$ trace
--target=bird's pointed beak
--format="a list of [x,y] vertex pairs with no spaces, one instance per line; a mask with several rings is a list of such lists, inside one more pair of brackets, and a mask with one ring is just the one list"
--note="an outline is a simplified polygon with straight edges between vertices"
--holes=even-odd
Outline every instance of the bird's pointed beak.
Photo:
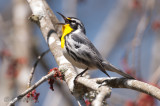
[[62,14],[58,12],[57,12],[61,17],[62,15],[63,20],[64,18],[65,23],[57,23],[57,25],[64,25],[69,23],[69,20]]

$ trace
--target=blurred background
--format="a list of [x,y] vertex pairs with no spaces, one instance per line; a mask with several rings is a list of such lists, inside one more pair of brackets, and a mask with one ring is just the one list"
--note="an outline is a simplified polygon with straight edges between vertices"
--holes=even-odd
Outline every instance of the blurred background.
[[[61,17],[55,12],[59,12],[68,17],[77,17],[82,21],[86,29],[86,33],[88,37],[107,60],[117,67],[124,70],[127,73],[142,81],[152,84],[159,87],[160,69],[160,0],[47,0],[49,5],[59,20],[63,21]],[[45,41],[38,26],[27,19],[32,13],[26,0],[1,0],[0,3],[0,99],[1,103],[0,106],[6,106],[11,99],[15,97],[26,89],[31,69],[38,56],[49,48]],[[27,102],[26,97],[16,103],[16,106],[74,106],[78,105],[74,97],[70,93],[64,82],[58,81],[54,84],[54,91],[50,90],[48,82],[43,83],[35,91],[40,94],[37,103],[32,99]],[[111,106],[156,106],[160,105],[160,102],[149,96],[132,90],[124,89],[112,89],[112,95],[106,102]],[[51,53],[46,54],[36,68],[32,83],[33,84],[43,76],[47,74],[49,70],[57,66]],[[93,79],[93,77],[107,77],[101,71],[90,71],[89,73]],[[115,73],[108,72],[111,77],[120,77]]]

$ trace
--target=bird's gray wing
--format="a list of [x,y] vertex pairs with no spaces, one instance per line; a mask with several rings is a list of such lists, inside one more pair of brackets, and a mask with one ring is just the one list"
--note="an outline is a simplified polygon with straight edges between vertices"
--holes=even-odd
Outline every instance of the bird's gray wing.
[[74,35],[73,33],[72,38],[75,42],[74,44],[77,50],[77,55],[82,58],[91,63],[89,64],[91,65],[95,65],[93,66],[98,65],[95,67],[99,68],[102,68],[103,67],[102,64],[103,59],[101,55],[95,47],[91,42],[86,36],[81,34],[81,36],[79,36],[75,34]]

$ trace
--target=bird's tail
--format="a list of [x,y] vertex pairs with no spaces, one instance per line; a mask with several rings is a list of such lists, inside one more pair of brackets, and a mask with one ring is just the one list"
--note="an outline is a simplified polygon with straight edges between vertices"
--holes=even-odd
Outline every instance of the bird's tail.
[[130,79],[136,79],[131,76],[125,73],[121,70],[117,68],[108,62],[107,61],[103,61],[105,62],[102,62],[105,69],[106,70],[118,73],[119,74],[122,76],[123,76]]

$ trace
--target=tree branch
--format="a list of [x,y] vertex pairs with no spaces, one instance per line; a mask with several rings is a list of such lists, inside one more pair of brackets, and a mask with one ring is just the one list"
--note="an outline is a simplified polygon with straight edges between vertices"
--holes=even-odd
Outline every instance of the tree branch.
[[107,97],[108,98],[109,98],[111,94],[111,91],[110,87],[106,86],[102,86],[99,88],[99,92],[96,97],[92,104],[94,106],[102,106],[103,105],[103,101],[105,101]]
[[42,78],[29,88],[25,91],[12,100],[8,105],[9,106],[14,106],[15,102],[16,102],[21,99],[27,94],[36,88],[41,84],[50,78],[53,77],[53,76],[55,72],[56,71],[53,71],[51,72],[47,75],[42,77]]
[[29,79],[28,86],[29,88],[31,85],[31,81],[33,77],[34,71],[35,73],[35,69],[39,62],[45,54],[49,52],[50,50],[49,49],[47,50],[37,57],[37,59],[33,66],[31,70]]
[[93,79],[97,81],[97,83],[100,83],[105,82],[106,85],[111,87],[114,88],[126,88],[134,90],[148,94],[151,96],[155,97],[156,99],[160,100],[160,89],[154,86],[141,81],[128,79],[124,78],[109,78],[111,79],[107,78],[101,78],[97,79]]
[[[46,5],[44,0],[28,0],[28,2],[32,10],[33,14],[34,17],[38,17],[35,19],[39,19],[37,20],[33,20],[38,22],[36,23],[39,23],[40,28],[44,37],[47,43],[48,40],[48,44],[52,53],[54,56],[57,63],[59,67],[59,70],[63,71],[65,75],[65,80],[67,83],[70,90],[71,91],[73,91],[74,86],[73,81],[76,75],[76,74],[73,67],[72,66],[68,61],[63,55],[62,50],[60,46],[60,41],[58,37],[55,29],[54,26],[57,23],[52,24],[52,22],[58,22],[56,21],[51,21],[50,16],[48,14],[52,15],[51,14],[51,12],[50,14],[47,8],[46,10]],[[54,18],[55,19],[56,19],[55,15]],[[47,39],[48,38],[50,39]]]

